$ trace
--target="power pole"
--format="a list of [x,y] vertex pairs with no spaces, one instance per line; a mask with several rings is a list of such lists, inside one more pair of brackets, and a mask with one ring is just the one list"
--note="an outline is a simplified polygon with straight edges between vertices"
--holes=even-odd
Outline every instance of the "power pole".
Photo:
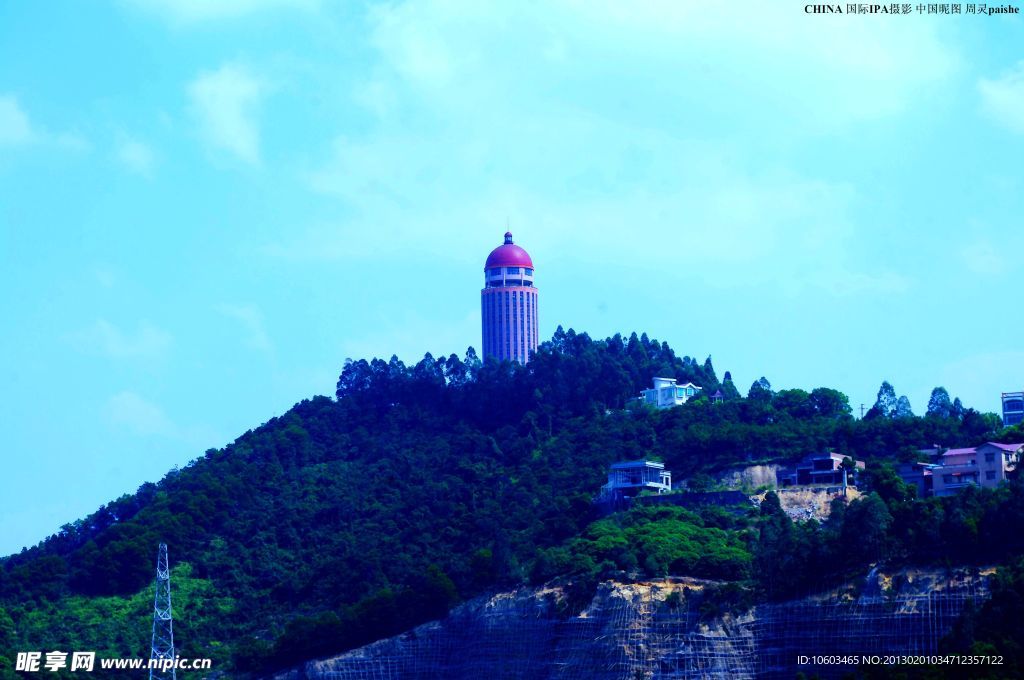
[[170,584],[170,576],[168,564],[167,544],[159,543],[156,573],[154,607],[149,675],[149,680],[164,680],[168,678],[176,680],[176,672],[173,665],[162,663],[166,660],[175,660]]

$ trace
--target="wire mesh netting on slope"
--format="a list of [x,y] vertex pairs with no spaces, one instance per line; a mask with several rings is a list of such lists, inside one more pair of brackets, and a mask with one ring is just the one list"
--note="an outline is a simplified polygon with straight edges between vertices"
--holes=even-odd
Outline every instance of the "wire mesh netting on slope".
[[[560,614],[560,591],[526,589],[472,602],[455,609],[448,618],[334,658],[305,664],[305,676],[326,680],[378,680],[435,678],[504,680],[533,679],[650,680],[704,678],[792,678],[798,670],[835,678],[852,669],[848,666],[797,666],[798,655],[932,654],[938,651],[938,644],[970,600],[981,601],[988,595],[985,575],[917,572],[899,592],[879,586],[880,575],[868,586],[790,602],[760,605],[740,615],[702,620],[695,605],[701,582],[680,580],[630,584],[603,583],[590,606],[577,617]],[[687,593],[675,603],[665,602],[672,591]]]

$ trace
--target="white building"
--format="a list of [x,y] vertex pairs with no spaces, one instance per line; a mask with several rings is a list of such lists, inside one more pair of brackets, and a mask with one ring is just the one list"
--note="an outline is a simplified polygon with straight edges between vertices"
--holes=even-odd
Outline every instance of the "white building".
[[639,399],[643,403],[662,409],[674,407],[685,403],[690,399],[700,395],[702,388],[689,382],[679,386],[674,378],[654,377],[652,389],[643,390]]

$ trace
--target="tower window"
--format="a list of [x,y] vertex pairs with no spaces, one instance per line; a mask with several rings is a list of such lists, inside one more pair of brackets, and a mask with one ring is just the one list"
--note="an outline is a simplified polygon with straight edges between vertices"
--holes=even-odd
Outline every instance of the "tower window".
[[506,273],[509,274],[519,274],[520,272],[520,268],[518,267],[507,267],[506,269]]
[[531,276],[533,275],[533,269],[531,268],[525,268],[524,271],[525,274]]

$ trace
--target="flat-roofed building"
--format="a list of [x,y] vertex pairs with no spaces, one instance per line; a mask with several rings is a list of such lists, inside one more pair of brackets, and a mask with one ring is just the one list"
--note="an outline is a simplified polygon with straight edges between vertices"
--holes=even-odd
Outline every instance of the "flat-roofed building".
[[916,488],[918,498],[924,498],[933,495],[934,470],[941,469],[940,464],[925,462],[914,462],[912,463],[903,463],[896,466],[896,472],[905,483]]
[[954,495],[968,485],[976,485],[985,488],[994,488],[1007,479],[1014,472],[1024,450],[1024,443],[1005,444],[994,442],[987,442],[977,447],[950,449],[940,456],[940,464],[931,469],[933,495],[938,496]]
[[1024,390],[1017,392],[1008,392],[1002,393],[1002,406],[1003,426],[1007,427],[1019,424],[1024,421]]
[[608,481],[601,489],[598,501],[616,508],[626,505],[634,498],[645,492],[660,494],[668,493],[672,490],[671,472],[667,471],[663,463],[642,459],[638,460],[618,462],[611,465],[608,474]]
[[843,461],[849,457],[839,453],[829,452],[829,453],[807,456],[796,463],[779,469],[776,474],[779,487],[796,486],[855,486],[857,473],[865,468],[864,461],[855,460],[853,469],[843,468]]

